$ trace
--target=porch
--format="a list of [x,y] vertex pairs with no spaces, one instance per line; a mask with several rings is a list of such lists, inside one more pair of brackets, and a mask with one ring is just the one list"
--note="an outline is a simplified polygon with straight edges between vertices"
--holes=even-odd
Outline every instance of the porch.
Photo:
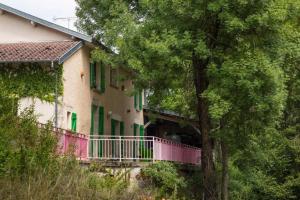
[[55,128],[53,129],[58,141],[57,151],[59,155],[72,154],[79,160],[86,161],[98,161],[131,162],[144,162],[167,161],[175,162],[185,164],[199,165],[201,161],[201,149],[199,148],[152,136],[112,136],[108,135],[100,136],[89,136],[78,133],[74,133],[68,130]]

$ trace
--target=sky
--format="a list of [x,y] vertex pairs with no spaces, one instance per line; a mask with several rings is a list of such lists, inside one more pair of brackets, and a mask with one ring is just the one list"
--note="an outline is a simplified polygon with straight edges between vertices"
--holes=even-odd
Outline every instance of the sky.
[[72,17],[72,20],[69,28],[74,29],[76,28],[73,25],[73,24],[75,20],[75,9],[76,5],[75,0],[0,0],[0,4],[1,3],[14,8],[30,14],[48,21],[53,22],[66,27],[68,28],[68,24],[67,20],[58,20],[54,21],[53,18],[61,18]]

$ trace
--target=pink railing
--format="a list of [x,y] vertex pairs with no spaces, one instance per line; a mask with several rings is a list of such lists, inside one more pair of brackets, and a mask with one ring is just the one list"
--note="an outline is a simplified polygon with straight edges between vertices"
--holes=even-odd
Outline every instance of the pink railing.
[[[58,140],[57,151],[59,155],[63,155],[72,154],[78,159],[83,160],[87,160],[88,158],[88,146],[89,136],[83,134],[71,132],[72,131],[58,128],[53,128],[53,130],[52,130],[55,134]],[[45,128],[45,124],[39,124],[40,129],[41,128]]]
[[87,160],[88,154],[87,150],[88,146],[88,136],[87,136],[83,134],[75,134],[71,132],[67,131],[63,133],[58,133],[59,139],[58,152],[59,150],[60,154],[74,154],[74,156],[78,159],[83,160]]
[[[100,160],[113,160],[122,162],[125,161],[169,161],[181,163],[199,165],[201,162],[201,149],[199,148],[187,145],[156,137],[148,136],[111,136],[107,135],[103,136],[91,136],[78,133],[74,133],[68,130],[57,128],[53,128],[53,131],[56,135],[58,140],[57,151],[59,155],[73,154],[77,159],[84,160],[91,160],[95,159]],[[45,128],[45,125],[39,124],[40,128]]]
[[153,153],[154,151],[154,160],[167,161],[171,161],[183,163],[194,164],[196,165],[201,163],[201,150],[202,149],[191,146],[178,143],[172,141],[159,138],[155,137],[154,140]]
[[155,137],[149,136],[115,136],[105,135],[103,136],[90,136],[89,149],[89,159],[96,160],[107,160],[124,162],[129,161],[134,161],[138,162],[143,161],[171,161],[180,163],[191,164],[197,165],[201,163],[201,149],[199,148]]

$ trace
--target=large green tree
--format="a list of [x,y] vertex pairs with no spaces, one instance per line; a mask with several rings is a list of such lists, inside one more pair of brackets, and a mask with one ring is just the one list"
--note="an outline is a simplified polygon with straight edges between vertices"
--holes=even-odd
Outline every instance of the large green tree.
[[78,25],[82,30],[94,37],[104,50],[98,50],[93,53],[94,59],[100,59],[112,65],[126,65],[139,72],[135,83],[141,87],[148,88],[154,99],[164,99],[164,95],[182,91],[189,96],[194,93],[194,98],[190,103],[195,103],[202,140],[202,163],[204,195],[205,199],[217,199],[216,176],[213,155],[214,141],[217,137],[222,143],[224,152],[223,159],[224,190],[222,194],[222,199],[227,199],[227,182],[228,144],[234,144],[241,149],[248,145],[250,136],[264,133],[277,125],[278,120],[283,110],[286,93],[284,85],[285,77],[283,69],[286,53],[281,47],[286,43],[286,27],[290,32],[293,26],[297,26],[297,15],[299,8],[296,0],[165,0],[126,0],[122,1],[106,0],[76,0],[79,6],[77,9]]

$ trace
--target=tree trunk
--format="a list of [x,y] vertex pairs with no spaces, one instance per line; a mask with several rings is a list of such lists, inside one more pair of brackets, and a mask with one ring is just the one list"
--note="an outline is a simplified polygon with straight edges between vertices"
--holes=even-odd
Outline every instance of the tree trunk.
[[210,122],[207,103],[201,95],[208,87],[208,81],[206,73],[206,70],[208,62],[201,60],[195,58],[195,55],[193,60],[194,76],[194,81],[196,90],[197,100],[197,111],[199,119],[199,124],[201,133],[202,141],[202,150],[201,163],[203,175],[203,193],[204,200],[217,200],[217,194],[215,173],[215,169],[213,159],[213,139],[209,136],[210,128]]
[[227,144],[223,141],[221,141],[221,145],[222,163],[222,175],[221,192],[221,200],[228,200],[228,186],[229,182],[228,167],[228,148]]

